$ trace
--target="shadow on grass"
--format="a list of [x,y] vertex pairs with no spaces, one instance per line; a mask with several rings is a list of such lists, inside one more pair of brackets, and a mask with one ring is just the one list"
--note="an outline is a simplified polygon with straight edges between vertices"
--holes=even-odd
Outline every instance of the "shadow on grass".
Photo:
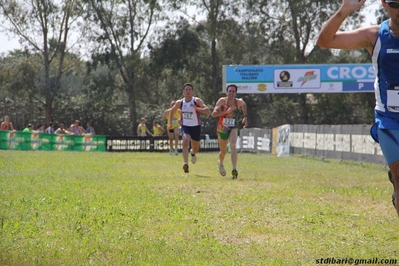
[[204,175],[194,174],[196,177],[203,178],[213,178],[213,176],[208,176]]

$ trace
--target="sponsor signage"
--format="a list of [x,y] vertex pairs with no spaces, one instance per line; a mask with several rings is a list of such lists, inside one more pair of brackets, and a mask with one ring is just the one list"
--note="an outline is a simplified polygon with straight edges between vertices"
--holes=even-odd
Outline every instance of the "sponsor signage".
[[60,135],[54,134],[36,133],[16,131],[0,131],[0,150],[50,150],[73,151],[106,151],[106,136],[94,135]]
[[341,64],[329,65],[316,64],[312,65],[249,65],[223,66],[223,92],[228,84],[236,84],[238,88],[238,93],[244,94],[263,93],[337,93],[374,92],[374,87],[375,73],[372,64]]

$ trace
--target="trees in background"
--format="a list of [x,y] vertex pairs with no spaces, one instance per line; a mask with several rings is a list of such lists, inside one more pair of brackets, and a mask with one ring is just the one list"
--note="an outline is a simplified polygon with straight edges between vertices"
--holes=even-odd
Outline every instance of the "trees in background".
[[[38,123],[51,121],[68,124],[76,119],[92,123],[99,134],[120,135],[133,135],[139,119],[144,116],[148,121],[159,120],[164,110],[169,107],[170,101],[182,97],[182,85],[187,82],[193,83],[196,95],[204,99],[211,109],[222,92],[222,66],[234,64],[254,65],[340,63],[358,63],[371,62],[366,51],[331,51],[314,46],[315,38],[322,25],[339,6],[341,1],[325,1],[317,0],[274,2],[257,0],[239,1],[221,0],[183,1],[167,0],[163,1],[151,0],[77,0],[59,1],[37,0],[24,1],[16,0],[0,0],[0,17],[8,32],[18,37],[25,46],[22,51],[13,51],[0,58],[0,115],[10,114],[14,123],[20,130],[28,122]],[[240,95],[247,101],[251,127],[271,127],[283,124],[304,123],[319,124],[372,123],[373,116],[374,94],[322,94]],[[203,116],[204,133],[214,134],[217,121]],[[355,12],[343,27],[351,28],[362,22],[362,16]],[[193,15],[192,6],[198,13]]]
[[[76,0],[61,0],[57,1],[41,0],[20,1],[18,0],[2,0],[0,3],[0,11],[3,24],[8,30],[17,36],[22,44],[26,46],[25,51],[27,60],[33,59],[35,64],[32,68],[37,68],[35,78],[30,80],[33,83],[27,83],[31,92],[36,91],[36,93],[31,93],[38,107],[43,105],[44,109],[44,121],[48,123],[49,121],[53,120],[53,104],[54,100],[58,95],[61,85],[61,79],[65,70],[73,66],[73,63],[65,62],[65,58],[70,49],[79,42],[79,39],[71,40],[71,31],[79,36],[84,34],[85,28],[80,25],[81,14],[79,7],[80,1]],[[29,61],[25,63],[26,68],[33,61]]]

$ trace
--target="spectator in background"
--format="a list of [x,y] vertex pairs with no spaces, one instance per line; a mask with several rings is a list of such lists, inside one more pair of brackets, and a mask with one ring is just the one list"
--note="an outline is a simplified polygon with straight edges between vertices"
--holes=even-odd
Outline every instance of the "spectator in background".
[[83,129],[84,128],[80,126],[80,122],[79,120],[75,120],[75,121],[68,130],[70,132],[75,135],[82,135],[86,133],[87,132]]
[[165,130],[162,126],[155,121],[153,121],[153,136],[162,136],[164,134]]
[[86,134],[87,133],[93,135],[95,135],[95,131],[93,127],[92,127],[90,122],[87,122]]
[[9,116],[4,116],[4,120],[1,124],[1,130],[10,130],[14,131],[15,130],[13,126],[11,120],[10,122]]
[[64,128],[64,124],[62,123],[60,123],[59,126],[59,128],[53,132],[56,134],[60,134],[62,135],[65,134],[73,134],[73,133],[69,131]]
[[81,134],[85,134],[86,132],[85,128],[79,124],[81,123],[79,122],[78,121],[78,125],[81,132],[84,132]]
[[32,124],[28,124],[23,130],[23,132],[33,132],[33,125]]
[[37,126],[36,132],[40,133],[44,133],[45,131],[44,125],[45,124],[41,123]]
[[152,136],[152,134],[148,129],[145,124],[146,122],[145,118],[141,118],[140,122],[137,128],[137,135],[143,137],[147,136],[147,134]]
[[50,126],[45,129],[45,133],[52,134],[54,133],[54,129],[53,124],[54,123],[50,122],[49,125]]

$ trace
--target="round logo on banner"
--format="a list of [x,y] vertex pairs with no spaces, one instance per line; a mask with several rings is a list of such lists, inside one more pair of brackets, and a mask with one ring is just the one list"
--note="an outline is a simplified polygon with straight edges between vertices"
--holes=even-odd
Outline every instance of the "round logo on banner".
[[290,73],[287,71],[282,71],[279,76],[280,76],[281,81],[286,82],[290,80]]

